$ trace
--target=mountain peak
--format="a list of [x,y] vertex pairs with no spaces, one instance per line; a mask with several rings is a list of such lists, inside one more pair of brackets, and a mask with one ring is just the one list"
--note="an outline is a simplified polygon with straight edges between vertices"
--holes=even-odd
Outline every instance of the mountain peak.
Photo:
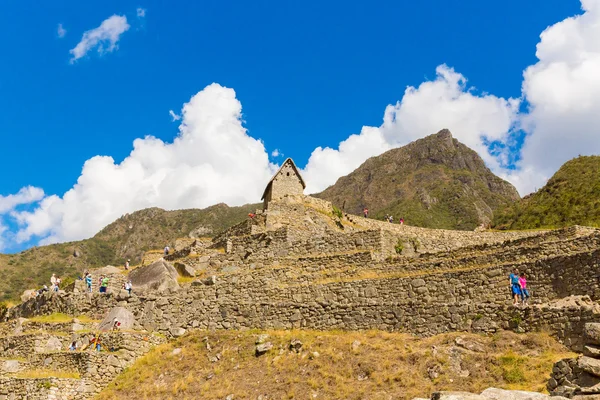
[[471,230],[483,223],[489,223],[495,210],[519,199],[518,193],[512,185],[493,174],[476,152],[454,139],[449,129],[443,129],[436,133],[415,141],[403,147],[392,149],[376,157],[372,157],[352,173],[339,179],[335,184],[316,196],[329,200],[346,211],[352,213],[360,214],[365,206],[376,219],[390,213],[397,219],[404,218],[408,224],[432,228],[463,229]]

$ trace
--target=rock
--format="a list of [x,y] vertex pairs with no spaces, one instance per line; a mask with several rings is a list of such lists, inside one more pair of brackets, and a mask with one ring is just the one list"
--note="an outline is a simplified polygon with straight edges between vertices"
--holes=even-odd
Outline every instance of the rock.
[[174,266],[176,270],[179,274],[180,275],[184,277],[194,277],[195,275],[195,269],[190,266],[186,264],[179,262],[175,262]]
[[184,335],[185,335],[186,331],[184,328],[178,327],[180,328],[171,328],[170,331],[171,335],[172,335],[175,337],[180,337]]
[[480,395],[466,392],[454,391],[440,391],[438,392],[434,392],[431,397],[431,400],[487,400],[486,398]]
[[15,327],[13,331],[13,334],[17,335],[23,333],[23,326],[27,321],[27,319],[25,318],[18,318],[16,321]]
[[61,351],[63,346],[61,342],[58,338],[53,336],[48,339],[41,347],[36,347],[35,352],[41,353]]
[[600,360],[596,359],[586,356],[582,356],[578,358],[577,363],[578,367],[584,371],[592,375],[600,377]]
[[593,344],[600,345],[600,323],[586,323],[583,330],[584,336],[584,344]]
[[115,297],[117,301],[123,301],[127,300],[130,296],[130,295],[128,291],[124,289],[120,289],[118,293],[117,293]]
[[169,263],[161,259],[147,266],[136,268],[129,275],[134,291],[146,291],[150,290],[160,292],[167,290],[178,290],[180,286],[177,281],[178,274],[174,267]]
[[352,345],[352,350],[355,351],[360,347],[361,343],[360,341],[356,340],[355,341],[354,340],[352,344],[351,347]]
[[269,337],[269,335],[267,334],[259,334],[255,342],[256,345],[261,344],[265,342]]
[[20,369],[20,362],[17,360],[5,360],[2,365],[2,370],[7,373],[14,373],[19,371]]
[[263,343],[256,345],[255,353],[257,357],[264,354],[273,348],[273,344],[270,342],[265,342],[267,343]]
[[30,299],[30,298],[35,297],[36,290],[32,289],[28,290],[26,290],[20,295],[21,302],[25,302]]
[[425,286],[425,282],[423,279],[417,278],[419,279],[413,279],[411,282],[411,286],[414,288],[418,288],[424,286]]
[[74,250],[73,255],[73,257],[77,257],[76,258],[81,256],[81,254],[79,250]]
[[234,396],[235,395],[231,394],[227,396],[225,400],[234,400]]
[[135,318],[133,314],[128,310],[122,307],[114,307],[108,314],[98,325],[98,330],[103,331],[108,331],[112,330],[115,318],[121,324],[118,329],[123,330],[133,329],[135,322]]
[[455,339],[455,341],[456,345],[463,348],[471,351],[476,352],[482,353],[486,351],[484,345],[474,340],[468,339],[460,336]]
[[320,353],[319,353],[315,351],[316,352],[311,352],[309,355],[309,359],[312,359],[310,360],[320,357]]
[[292,339],[290,343],[289,348],[292,351],[296,351],[294,352],[299,353],[301,348],[303,345],[303,344],[300,340],[296,339]]
[[121,367],[121,363],[118,359],[118,358],[111,354],[107,357],[106,362],[107,364],[112,366],[115,367]]
[[210,286],[216,284],[216,276],[213,275],[207,278],[203,281],[204,285]]
[[[572,397],[572,400],[600,400],[600,394],[595,394],[591,395],[576,395]],[[557,399],[561,399],[563,398],[559,397],[556,396],[551,398],[552,400]]]
[[600,358],[600,347],[595,345],[584,345],[583,350],[583,354],[586,356],[596,358]]
[[536,392],[521,391],[515,390],[508,390],[493,388],[488,388],[481,393],[481,397],[482,396],[490,400],[546,400],[550,397],[548,395]]
[[173,348],[172,355],[179,355],[182,351],[182,349],[180,348],[175,348],[174,350]]

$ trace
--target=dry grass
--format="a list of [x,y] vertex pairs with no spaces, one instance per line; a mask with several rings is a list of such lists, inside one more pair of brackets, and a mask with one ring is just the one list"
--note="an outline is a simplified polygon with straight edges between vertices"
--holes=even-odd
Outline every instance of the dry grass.
[[192,282],[193,281],[199,279],[196,277],[188,277],[178,276],[177,281],[180,285],[188,284]]
[[50,378],[73,379],[80,379],[80,375],[76,372],[64,371],[60,371],[44,369],[37,369],[35,370],[29,370],[17,373],[18,374],[13,375],[18,378],[38,379],[43,378]]
[[[191,399],[201,392],[204,399],[222,399],[231,393],[236,398],[256,398],[261,394],[273,399],[317,398],[326,399],[409,399],[415,397],[427,397],[434,390],[463,390],[478,392],[490,386],[505,388],[543,391],[554,361],[573,355],[547,335],[542,333],[522,335],[506,332],[489,337],[471,334],[447,334],[425,339],[418,339],[405,334],[376,331],[356,332],[322,331],[267,331],[274,350],[258,358],[254,354],[254,344],[258,331],[195,331],[171,343],[160,346],[138,361],[100,394],[99,399],[118,399],[125,398],[148,399],[160,398]],[[457,336],[481,343],[485,347],[485,352],[472,352],[456,346],[454,342]],[[287,349],[293,337],[301,340],[304,344],[299,354]],[[181,348],[181,353],[173,355],[174,348]],[[205,336],[210,344],[211,350],[206,349]],[[210,358],[218,355],[220,359],[213,363]],[[470,376],[464,376],[467,369]]]
[[29,321],[33,322],[42,323],[65,323],[72,322],[74,318],[77,318],[80,322],[85,323],[91,323],[98,322],[98,320],[95,320],[85,315],[80,315],[75,317],[62,313],[55,313],[47,315],[40,315],[29,318]]

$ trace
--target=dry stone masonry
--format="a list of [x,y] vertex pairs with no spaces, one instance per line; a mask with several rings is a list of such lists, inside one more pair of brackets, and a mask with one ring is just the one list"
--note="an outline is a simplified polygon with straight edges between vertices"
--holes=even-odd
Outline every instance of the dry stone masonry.
[[[92,271],[94,283],[102,273],[112,279],[108,294],[88,293],[80,280],[63,292],[42,294],[8,310],[5,323],[0,325],[0,356],[2,360],[0,400],[12,393],[40,393],[39,398],[51,398],[56,392],[71,393],[75,399],[87,398],[109,382],[121,369],[162,339],[184,335],[190,329],[240,329],[253,328],[341,330],[376,329],[407,332],[424,336],[453,331],[492,333],[505,328],[521,332],[545,329],[574,350],[586,351],[586,357],[596,360],[588,323],[600,323],[600,229],[577,227],[547,231],[507,232],[474,232],[427,229],[388,223],[340,213],[329,202],[301,194],[305,184],[292,161],[287,160],[265,189],[264,209],[211,240],[193,239],[179,240],[172,255],[161,257],[155,252],[146,257],[147,264],[128,273],[113,267]],[[108,327],[115,316],[127,316],[127,331],[106,334],[106,340],[115,351],[106,354],[64,352],[72,338],[85,328],[75,322],[36,327],[23,318],[57,313],[103,320]],[[507,275],[515,268],[526,272],[533,297],[531,307],[517,309],[511,305]],[[42,367],[71,370],[78,379],[26,378],[21,372]],[[583,368],[566,360],[553,389],[561,387]],[[132,295],[119,288],[126,279],[133,280]],[[132,339],[148,344],[138,351],[131,344]],[[596,361],[589,361],[586,371],[594,369]]]

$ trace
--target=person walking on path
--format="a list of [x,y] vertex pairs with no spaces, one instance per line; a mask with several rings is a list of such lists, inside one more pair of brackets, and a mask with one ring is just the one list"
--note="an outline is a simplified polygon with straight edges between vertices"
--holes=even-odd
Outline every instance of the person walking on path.
[[128,258],[124,265],[124,269],[127,270],[129,270],[130,262],[130,261]]
[[167,256],[169,255],[169,251],[170,251],[168,244],[164,249],[164,255]]
[[528,304],[529,299],[530,295],[528,290],[527,287],[527,282],[525,273],[521,273],[519,278],[519,282],[521,289],[521,302],[523,306],[527,306]]
[[363,211],[364,217],[364,218],[368,218],[368,215],[369,211],[367,207],[365,207]]
[[85,280],[88,292],[91,293],[92,293],[92,277],[90,273],[88,271],[85,276]]
[[521,294],[521,288],[519,278],[519,273],[518,269],[515,268],[511,274],[509,276],[509,282],[511,290],[511,292],[513,300],[513,306],[518,306],[519,300],[519,298]]

